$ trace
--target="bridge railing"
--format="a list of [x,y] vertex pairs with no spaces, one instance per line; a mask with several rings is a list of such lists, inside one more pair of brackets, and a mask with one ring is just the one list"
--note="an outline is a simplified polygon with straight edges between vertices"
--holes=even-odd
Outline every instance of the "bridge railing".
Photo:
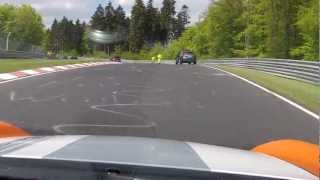
[[243,59],[227,59],[211,60],[207,60],[203,62],[210,64],[221,64],[231,66],[241,67],[245,68],[258,70],[263,71],[277,75],[300,80],[313,83],[319,83],[320,75],[320,63],[316,62],[296,60],[280,59],[264,59],[248,58]]

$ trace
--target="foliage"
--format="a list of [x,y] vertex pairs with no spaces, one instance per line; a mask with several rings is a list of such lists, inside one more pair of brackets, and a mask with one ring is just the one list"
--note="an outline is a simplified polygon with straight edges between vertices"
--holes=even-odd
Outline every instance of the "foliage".
[[161,40],[159,35],[161,32],[160,27],[161,29],[160,22],[160,13],[157,8],[154,8],[153,5],[153,0],[149,0],[146,7],[145,18],[145,30],[144,28],[145,34],[145,43],[146,41],[147,45],[151,45]]
[[189,7],[185,5],[183,5],[181,9],[177,15],[177,18],[175,24],[175,29],[174,27],[175,31],[174,34],[175,38],[177,38],[181,36],[182,32],[184,32],[186,27],[186,25],[190,23],[189,18],[190,20],[189,11]]
[[109,58],[109,56],[103,51],[98,51],[94,50],[91,55],[93,57],[98,59]]
[[107,53],[114,51],[116,46],[121,46],[122,49],[128,49],[128,37],[130,20],[126,16],[125,12],[121,6],[119,5],[116,9],[110,1],[107,5],[108,6],[103,7],[100,3],[99,5],[91,18],[90,24],[90,28],[94,30],[98,30],[103,31],[110,33],[116,33],[120,35],[117,37],[116,41],[106,45],[104,44],[99,44],[89,43],[90,49],[94,49],[95,50],[109,52]]
[[291,53],[294,56],[302,57],[307,60],[315,60],[319,59],[319,28],[318,13],[319,11],[318,0],[311,0],[309,4],[306,6],[301,6],[299,9],[298,16],[298,20],[296,23],[297,26],[300,31],[299,33],[302,37],[303,41],[300,46],[292,50]]
[[186,48],[193,50],[198,56],[203,57],[221,58],[224,57],[254,57],[287,58],[296,59],[319,60],[319,54],[318,0],[224,0],[217,0],[212,2],[204,19],[199,23],[187,29],[180,38],[172,42],[165,51],[172,59],[179,50]]
[[144,40],[145,26],[146,24],[144,15],[146,10],[144,4],[142,0],[135,0],[135,3],[132,9],[131,16],[130,24],[129,39],[130,51],[138,53],[140,50],[144,45]]
[[16,11],[17,11],[16,7],[11,5],[5,4],[4,5],[0,5],[0,33],[7,33],[8,31],[8,25],[12,22],[13,22],[16,15]]
[[90,24],[91,22],[91,27],[98,30],[103,30],[105,26],[104,20],[105,21],[104,13],[104,9],[101,4],[99,4],[94,14],[91,18]]
[[170,39],[173,39],[174,33],[174,28],[176,11],[175,10],[175,5],[176,1],[174,0],[163,0],[162,7],[160,13],[160,25],[161,31],[159,35],[160,36],[160,40],[163,44],[167,43]]
[[60,53],[64,54],[83,55],[87,52],[87,44],[83,43],[85,42],[84,36],[85,38],[85,32],[86,24],[84,23],[80,23],[80,22],[79,18],[75,23],[71,20],[68,20],[65,16],[60,22],[55,19],[51,27],[51,30],[48,31],[48,35],[47,44],[46,46],[48,51],[52,52],[56,54]]
[[28,45],[41,45],[45,35],[44,27],[42,23],[42,19],[40,15],[36,11],[35,9],[28,5],[24,5],[17,7],[10,5],[5,4],[0,6],[0,33],[8,34],[10,32],[12,33],[9,39],[19,42],[17,49],[22,51],[27,50],[32,47]]

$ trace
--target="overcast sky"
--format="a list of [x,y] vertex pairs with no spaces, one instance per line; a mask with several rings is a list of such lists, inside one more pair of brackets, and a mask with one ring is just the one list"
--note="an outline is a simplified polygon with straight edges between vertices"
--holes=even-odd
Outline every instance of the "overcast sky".
[[[71,19],[76,19],[78,18],[84,21],[88,22],[99,4],[102,4],[104,7],[110,0],[0,0],[0,3],[5,3],[18,5],[23,4],[29,4],[39,11],[43,17],[43,21],[46,26],[50,26],[54,18],[60,19],[65,16]],[[199,17],[207,8],[211,0],[176,0],[176,6],[177,12],[184,3],[190,8],[191,23],[198,21]],[[119,4],[124,8],[128,15],[130,13],[134,0],[111,0],[111,1],[115,7]],[[160,7],[163,0],[154,0],[155,7]],[[143,0],[146,2],[148,0]]]

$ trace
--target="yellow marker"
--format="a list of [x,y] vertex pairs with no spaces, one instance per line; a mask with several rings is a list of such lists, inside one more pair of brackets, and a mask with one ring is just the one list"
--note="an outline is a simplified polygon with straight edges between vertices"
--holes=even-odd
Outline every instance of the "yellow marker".
[[155,62],[156,61],[156,57],[154,55],[152,58],[152,62]]

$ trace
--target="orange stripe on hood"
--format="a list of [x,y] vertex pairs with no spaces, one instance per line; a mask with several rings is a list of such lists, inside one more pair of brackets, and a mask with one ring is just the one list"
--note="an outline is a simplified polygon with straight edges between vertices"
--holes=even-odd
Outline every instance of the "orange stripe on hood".
[[317,145],[301,141],[295,140],[281,140],[277,141],[274,141],[255,147],[252,151],[263,153],[280,159],[288,162],[306,170],[318,177],[320,176],[319,148]]
[[30,136],[30,134],[23,130],[11,124],[7,123],[3,121],[0,121],[0,138],[12,137],[29,136]]

